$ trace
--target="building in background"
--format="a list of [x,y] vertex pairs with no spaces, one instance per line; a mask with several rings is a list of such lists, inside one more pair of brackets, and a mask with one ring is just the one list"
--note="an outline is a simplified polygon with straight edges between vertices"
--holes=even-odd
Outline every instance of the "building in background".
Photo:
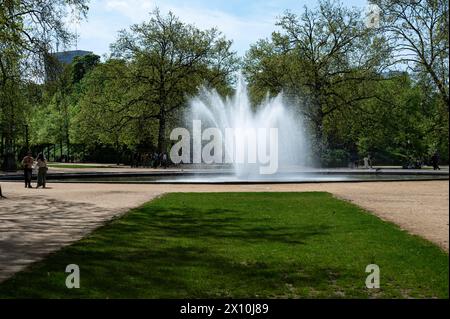
[[94,53],[92,51],[76,50],[72,50],[74,51],[69,51],[57,52],[52,54],[58,61],[59,62],[63,64],[70,64],[76,56],[77,57],[83,56]]
[[94,53],[92,51],[78,50],[74,50],[70,51],[65,51],[52,53],[47,56],[45,60],[45,81],[51,81],[56,80],[58,75],[60,74],[66,65],[71,64],[73,60],[77,57],[88,55]]

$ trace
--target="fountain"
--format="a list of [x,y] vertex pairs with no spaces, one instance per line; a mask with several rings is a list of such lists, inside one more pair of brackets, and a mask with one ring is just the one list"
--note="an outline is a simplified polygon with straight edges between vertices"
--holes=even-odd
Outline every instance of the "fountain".
[[[189,101],[190,107],[186,115],[186,123],[201,123],[204,128],[216,128],[220,132],[219,136],[223,141],[223,162],[230,165],[223,165],[222,168],[230,167],[234,179],[242,180],[257,179],[272,179],[291,167],[305,167],[310,153],[302,119],[284,101],[282,93],[272,98],[268,97],[258,106],[253,109],[250,103],[246,84],[243,75],[239,74],[237,78],[237,86],[234,96],[223,98],[213,89],[202,88],[199,95]],[[258,168],[258,164],[255,159],[261,160],[258,156],[251,156],[252,152],[256,154],[267,155],[267,159],[275,160],[276,168],[269,173],[263,174]],[[193,147],[193,158],[200,158],[201,148]],[[196,131],[192,126],[191,131]],[[233,134],[227,134],[230,130]]]
[[[186,165],[182,173],[167,173],[160,176],[155,176],[149,181],[148,177],[143,178],[146,182],[157,183],[278,183],[319,182],[371,181],[392,180],[421,180],[448,179],[448,173],[439,175],[435,174],[431,175],[426,172],[407,172],[395,170],[370,170],[328,169],[313,168],[309,141],[303,119],[295,109],[284,100],[282,93],[272,98],[268,96],[261,104],[254,108],[250,103],[246,84],[243,75],[238,73],[235,95],[223,98],[216,90],[203,87],[198,95],[189,101],[189,107],[185,116],[185,122],[191,129],[182,129],[188,132],[192,132],[187,139],[192,141],[187,148],[189,149],[188,163],[194,162],[198,165]],[[257,162],[250,160],[252,150],[257,154],[269,152],[276,153],[276,170],[264,175]],[[213,148],[215,152],[219,150],[218,163],[206,163],[200,160],[205,154],[205,148],[208,154]],[[277,134],[275,142],[265,134],[258,134],[259,130],[266,132],[276,128]],[[220,143],[214,143],[208,139],[215,134]],[[217,134],[206,133],[212,129],[218,130]],[[246,131],[254,132],[252,139]],[[208,149],[208,144],[216,144]],[[233,134],[226,134],[230,129]]]
[[[258,107],[252,108],[243,76],[239,73],[235,94],[231,97],[222,98],[214,89],[202,88],[197,96],[191,99],[185,118],[186,124],[192,124],[191,131],[187,128],[178,128],[187,133],[188,154],[183,159],[197,164],[180,165],[174,170],[167,170],[155,172],[144,171],[140,172],[135,171],[122,173],[108,172],[49,174],[48,179],[61,182],[92,183],[235,183],[290,183],[379,181],[448,180],[448,171],[444,171],[384,169],[356,170],[343,168],[331,169],[312,168],[309,140],[302,117],[296,113],[294,108],[283,100],[282,93],[273,98],[267,97]],[[211,156],[217,161],[210,163],[198,160],[210,155],[211,150],[218,151],[217,156]],[[0,176],[0,180],[11,180],[22,179],[22,175],[12,176]],[[276,168],[268,173],[260,170],[269,164]],[[270,133],[274,128],[278,134],[273,139]],[[257,154],[253,159],[250,150]],[[217,135],[221,141],[215,144]],[[254,132],[253,137],[245,132]],[[259,134],[263,131],[270,134]],[[211,134],[214,128],[216,134]],[[233,134],[226,134],[231,130]]]

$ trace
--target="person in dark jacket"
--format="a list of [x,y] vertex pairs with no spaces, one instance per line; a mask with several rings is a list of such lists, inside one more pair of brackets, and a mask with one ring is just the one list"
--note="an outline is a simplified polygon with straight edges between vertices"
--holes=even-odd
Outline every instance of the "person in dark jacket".
[[432,157],[431,160],[432,165],[434,170],[440,170],[439,164],[440,158],[439,154],[437,153],[439,152],[435,152]]

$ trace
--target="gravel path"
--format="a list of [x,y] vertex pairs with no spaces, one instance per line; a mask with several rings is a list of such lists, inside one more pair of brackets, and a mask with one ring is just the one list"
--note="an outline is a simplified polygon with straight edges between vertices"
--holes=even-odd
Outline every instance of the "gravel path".
[[217,185],[165,185],[111,184],[50,184],[50,189],[25,189],[22,183],[6,182],[0,184],[7,199],[0,199],[0,282],[31,263],[41,259],[47,254],[80,239],[106,221],[148,201],[166,192],[244,192],[311,191],[326,191],[369,210],[381,218],[395,223],[411,233],[419,235],[435,243],[448,252],[449,246],[449,181],[431,181],[427,182],[384,182],[303,184]]

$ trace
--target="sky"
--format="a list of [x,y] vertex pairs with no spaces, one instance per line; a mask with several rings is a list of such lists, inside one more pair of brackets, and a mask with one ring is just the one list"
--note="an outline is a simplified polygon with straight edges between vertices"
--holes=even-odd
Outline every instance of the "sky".
[[[261,38],[268,38],[276,28],[275,23],[285,10],[289,10],[295,13],[301,13],[305,5],[312,7],[317,6],[318,1],[296,0],[268,0],[264,1],[248,0],[191,0],[187,1],[171,0],[90,0],[87,18],[79,23],[72,22],[70,27],[78,36],[77,42],[66,49],[71,50],[75,49],[91,51],[98,55],[103,56],[109,53],[109,45],[116,40],[118,31],[122,29],[128,29],[130,25],[147,20],[151,11],[158,7],[162,13],[172,12],[180,18],[183,22],[193,24],[202,29],[216,27],[229,39],[233,40],[233,49],[242,57],[251,45]],[[364,10],[367,5],[367,0],[342,0],[347,7],[357,7]]]

